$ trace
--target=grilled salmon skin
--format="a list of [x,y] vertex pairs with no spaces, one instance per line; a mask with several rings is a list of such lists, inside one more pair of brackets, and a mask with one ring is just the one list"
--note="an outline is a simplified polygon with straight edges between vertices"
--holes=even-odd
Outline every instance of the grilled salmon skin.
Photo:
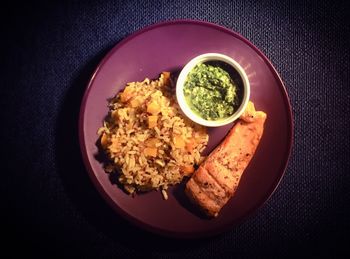
[[263,111],[256,111],[253,103],[249,102],[245,111],[238,120],[224,140],[206,159],[192,176],[186,185],[185,191],[188,197],[204,211],[209,217],[217,217],[219,212],[234,194],[238,186],[242,175],[252,158],[263,134],[265,121],[267,116]]

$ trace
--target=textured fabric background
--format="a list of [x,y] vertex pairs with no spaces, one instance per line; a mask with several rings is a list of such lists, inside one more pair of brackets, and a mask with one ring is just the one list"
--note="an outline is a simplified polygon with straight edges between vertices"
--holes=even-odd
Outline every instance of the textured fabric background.
[[[350,174],[349,133],[349,105],[350,101],[349,60],[349,8],[345,1],[208,1],[169,1],[76,1],[56,3],[15,4],[1,7],[1,112],[2,173],[1,182],[4,201],[1,203],[3,222],[7,230],[5,238],[16,247],[10,250],[13,255],[21,253],[46,256],[51,255],[77,255],[85,257],[114,257],[175,258],[278,257],[310,255],[339,256],[350,251],[340,243],[349,235]],[[90,76],[103,56],[120,40],[141,28],[160,21],[187,18],[213,22],[238,32],[250,40],[268,56],[283,79],[292,102],[295,124],[295,138],[293,151],[287,171],[279,187],[267,204],[248,220],[227,233],[209,239],[192,241],[178,241],[153,235],[133,227],[116,215],[102,200],[90,182],[81,160],[77,137],[77,121],[80,102]]]

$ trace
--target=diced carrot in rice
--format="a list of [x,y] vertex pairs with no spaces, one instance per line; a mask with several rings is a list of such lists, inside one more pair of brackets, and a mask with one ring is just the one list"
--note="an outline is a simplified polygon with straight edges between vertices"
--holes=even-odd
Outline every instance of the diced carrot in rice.
[[182,136],[178,135],[174,135],[173,140],[174,146],[177,148],[184,148],[186,143],[185,142]]
[[144,150],[145,157],[146,156],[156,157],[157,155],[157,148],[146,147]]
[[152,147],[154,148],[156,147],[159,142],[160,144],[160,140],[156,138],[150,138],[145,141],[145,145],[148,147]]
[[164,77],[164,79],[169,79],[170,77],[170,72],[165,71],[163,72],[162,73]]
[[133,90],[130,86],[126,86],[128,87],[125,87],[124,91],[120,94],[121,101],[124,102],[128,102],[133,96],[134,95]]
[[153,101],[151,102],[147,105],[147,112],[153,115],[158,115],[156,114],[160,113],[161,109],[159,105],[158,106],[157,102]]
[[170,78],[170,72],[163,72],[162,75],[163,73],[163,78],[165,86],[166,85],[168,85]]
[[149,128],[153,128],[157,126],[158,115],[157,117],[157,115],[150,115],[152,116],[148,116],[148,126]]
[[193,174],[194,170],[195,170],[193,165],[183,165],[185,166],[181,166],[180,168],[184,175],[188,176],[192,174]]

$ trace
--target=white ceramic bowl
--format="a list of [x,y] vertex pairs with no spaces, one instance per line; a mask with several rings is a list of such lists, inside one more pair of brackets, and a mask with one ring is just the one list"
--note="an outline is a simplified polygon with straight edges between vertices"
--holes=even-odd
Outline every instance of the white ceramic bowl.
[[[193,121],[199,124],[210,127],[216,127],[225,125],[230,123],[238,119],[245,109],[248,103],[250,96],[250,86],[248,78],[243,68],[234,60],[228,56],[222,54],[216,53],[207,53],[198,56],[189,61],[184,67],[180,73],[176,85],[176,94],[179,105],[185,115]],[[206,120],[201,117],[192,111],[185,99],[183,91],[184,84],[186,80],[188,74],[197,64],[207,62],[209,61],[220,61],[230,65],[233,69],[237,71],[241,78],[243,86],[243,94],[240,106],[238,108],[231,116],[226,118],[213,121]]]

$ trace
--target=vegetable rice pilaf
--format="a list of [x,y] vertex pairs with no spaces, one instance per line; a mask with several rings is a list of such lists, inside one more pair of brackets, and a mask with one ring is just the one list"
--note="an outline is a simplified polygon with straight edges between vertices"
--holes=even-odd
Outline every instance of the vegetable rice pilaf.
[[208,142],[208,135],[205,127],[195,124],[184,116],[177,103],[169,72],[163,72],[157,80],[146,79],[141,82],[132,82],[127,84],[124,90],[109,101],[109,112],[102,128],[98,132],[101,137],[101,145],[110,161],[104,169],[109,173],[117,172],[119,181],[128,193],[133,193],[137,191],[148,191],[154,189],[161,189],[166,200],[167,196],[165,190],[170,186],[181,182],[185,176],[190,176],[203,159],[201,153],[205,148]]

